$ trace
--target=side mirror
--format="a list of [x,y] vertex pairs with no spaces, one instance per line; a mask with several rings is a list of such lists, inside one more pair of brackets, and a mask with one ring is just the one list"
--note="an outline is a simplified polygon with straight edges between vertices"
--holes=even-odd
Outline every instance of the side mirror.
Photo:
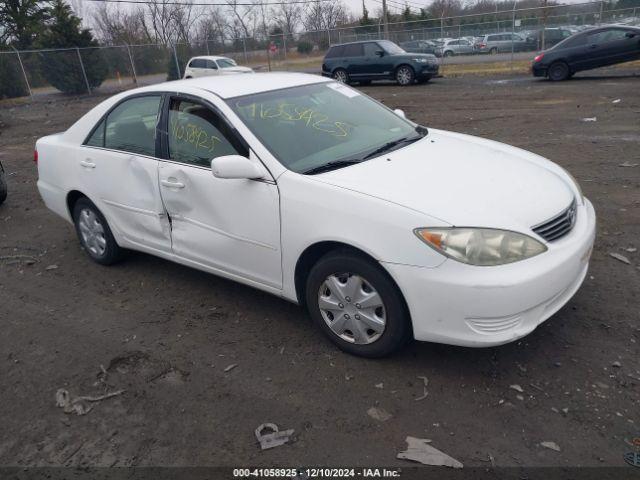
[[252,161],[245,157],[238,155],[228,155],[215,158],[211,162],[211,168],[214,177],[224,179],[258,179],[264,177],[264,172],[262,168]]
[[383,57],[384,56],[384,52],[383,50],[379,50],[375,52],[379,57]]
[[404,119],[406,119],[406,117],[405,112],[401,109],[394,109],[394,113],[398,116]]
[[636,33],[632,32],[626,32],[625,36],[628,38],[634,38],[636,35]]

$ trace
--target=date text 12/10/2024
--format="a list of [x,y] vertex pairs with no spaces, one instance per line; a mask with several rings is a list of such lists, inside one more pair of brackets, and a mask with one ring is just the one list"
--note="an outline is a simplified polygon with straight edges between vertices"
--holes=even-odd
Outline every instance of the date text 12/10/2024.
[[297,480],[303,480],[317,478],[400,478],[401,470],[389,468],[237,468],[233,470],[233,478],[285,478]]

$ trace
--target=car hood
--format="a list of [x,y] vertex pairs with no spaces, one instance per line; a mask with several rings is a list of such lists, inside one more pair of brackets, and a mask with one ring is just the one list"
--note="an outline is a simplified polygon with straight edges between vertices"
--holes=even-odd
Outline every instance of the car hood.
[[253,73],[253,69],[252,69],[248,67],[240,66],[236,66],[234,67],[230,67],[221,69],[221,73],[225,74],[244,73]]
[[382,199],[422,213],[451,225],[509,229],[524,232],[559,213],[569,205],[574,197],[574,192],[558,166],[539,156],[511,146],[466,135],[430,129],[427,137],[404,148],[359,164],[314,176],[317,180]]
[[402,59],[422,58],[425,58],[435,60],[436,58],[433,54],[419,53],[415,53],[407,52],[407,53],[391,55],[395,58]]

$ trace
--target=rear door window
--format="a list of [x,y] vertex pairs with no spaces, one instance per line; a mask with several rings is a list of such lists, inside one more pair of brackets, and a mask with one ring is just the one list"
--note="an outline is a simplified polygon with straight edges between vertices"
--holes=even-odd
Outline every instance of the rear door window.
[[348,57],[357,57],[362,56],[364,55],[364,51],[363,44],[347,44],[349,45],[345,45],[345,48],[343,56]]
[[[364,56],[369,57],[375,57],[376,55],[376,51],[380,51],[381,49],[376,43],[373,42],[364,44]],[[415,47],[415,42],[410,42],[407,46],[407,48]]]
[[106,120],[104,143],[105,148],[151,156],[155,156],[155,132],[161,97],[155,95],[134,98],[123,102],[111,111]]

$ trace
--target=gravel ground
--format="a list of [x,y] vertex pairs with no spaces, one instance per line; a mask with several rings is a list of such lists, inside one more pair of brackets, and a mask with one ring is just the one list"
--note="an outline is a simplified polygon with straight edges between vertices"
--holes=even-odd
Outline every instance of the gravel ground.
[[[640,81],[633,71],[618,70],[559,84],[519,77],[438,79],[428,84],[404,88],[386,84],[362,89],[392,108],[403,108],[409,118],[429,126],[496,139],[542,154],[573,172],[600,216],[591,269],[583,286],[567,306],[523,340],[499,348],[471,349],[415,342],[393,358],[372,361],[341,354],[316,331],[303,310],[268,294],[143,254],[131,253],[123,263],[108,269],[91,263],[79,248],[72,227],[45,209],[37,193],[32,151],[36,137],[63,130],[99,101],[99,97],[56,97],[28,103],[0,102],[0,158],[9,174],[9,199],[0,208],[0,345],[2,368],[0,379],[0,464],[17,466],[78,465],[104,466],[155,465],[408,465],[397,457],[407,435],[433,440],[432,445],[470,466],[538,466],[622,466],[633,438],[640,436],[640,268],[640,209],[640,166],[622,167],[640,163]],[[123,389],[125,393],[98,403],[84,416],[67,415],[55,405],[54,393],[64,387],[73,395],[95,395]],[[292,443],[263,452],[258,449],[253,430],[265,421],[296,430]],[[380,422],[367,414],[371,406],[385,410],[391,418]],[[422,400],[423,382],[420,376],[428,377],[428,396]],[[556,442],[561,451],[542,447],[540,442]],[[623,254],[630,264],[611,258],[610,253]]]

